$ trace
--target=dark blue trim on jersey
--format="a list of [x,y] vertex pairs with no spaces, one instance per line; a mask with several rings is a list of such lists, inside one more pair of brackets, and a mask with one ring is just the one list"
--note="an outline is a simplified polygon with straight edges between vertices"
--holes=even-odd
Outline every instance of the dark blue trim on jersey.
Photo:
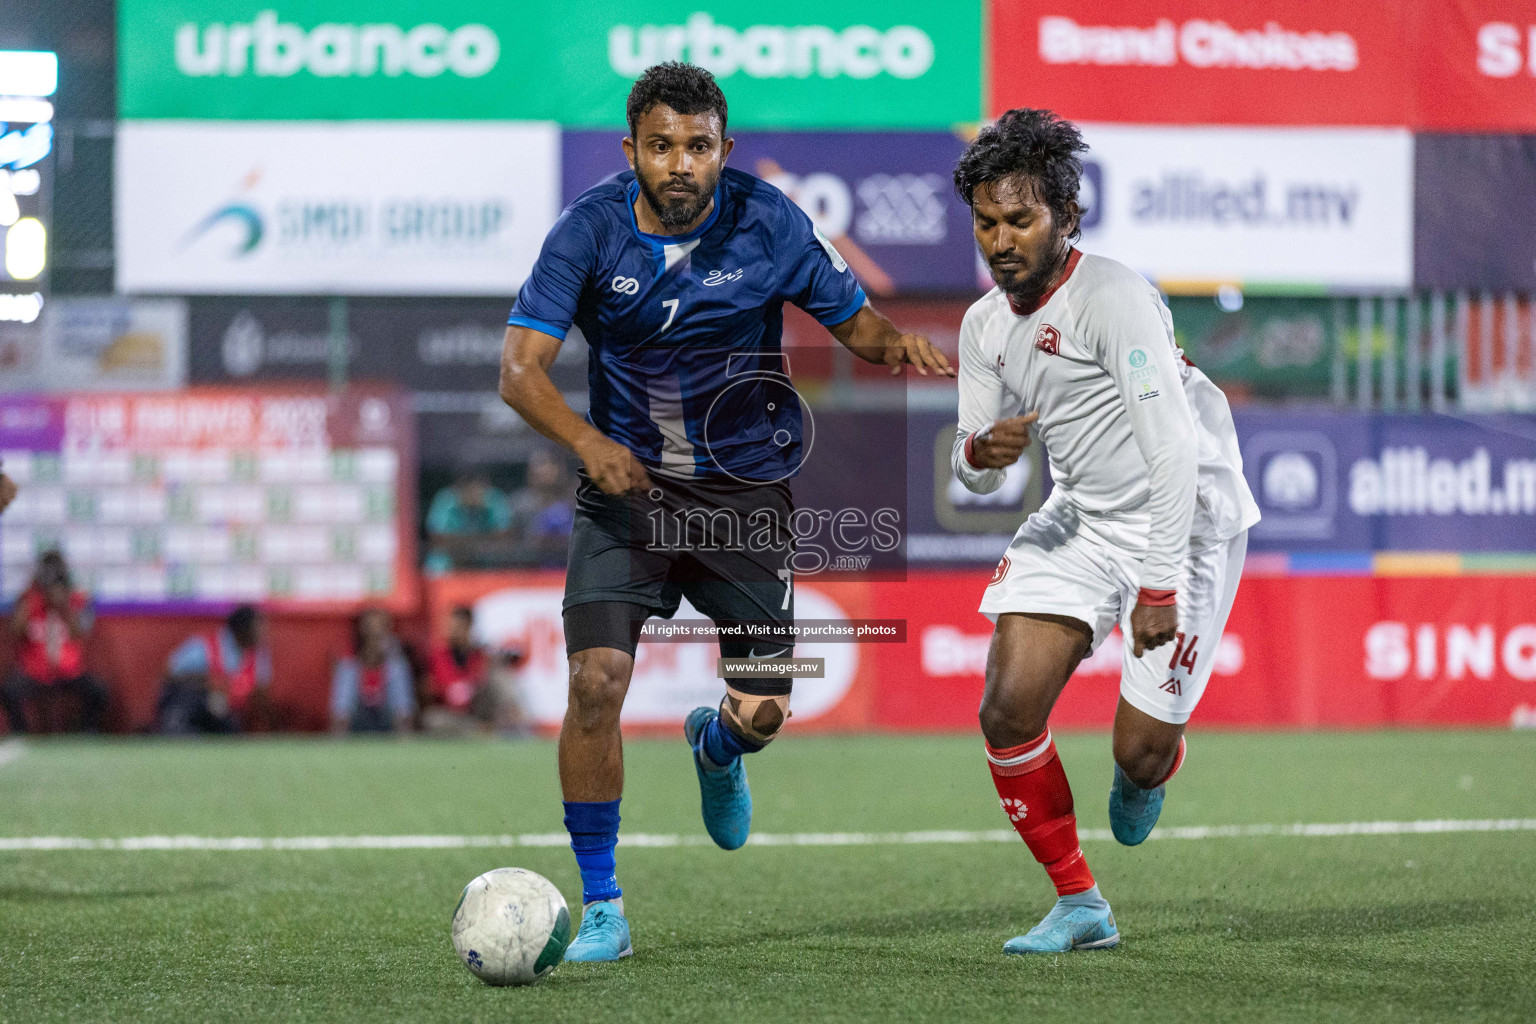
[[568,330],[563,330],[556,326],[543,321],[522,315],[512,314],[508,320],[508,326],[521,326],[553,337],[562,340],[567,336]]
[[824,326],[831,327],[843,323],[855,315],[863,306],[868,299],[861,286],[856,286],[855,296],[846,306],[826,318],[818,320]]
[[639,229],[634,207],[640,196],[638,181],[631,181],[626,189],[630,225],[636,237],[653,245],[670,245],[685,244],[703,236],[713,225],[718,218],[722,204],[721,190],[718,183],[713,196],[711,211],[703,223],[693,230],[683,235],[663,235],[646,233]]

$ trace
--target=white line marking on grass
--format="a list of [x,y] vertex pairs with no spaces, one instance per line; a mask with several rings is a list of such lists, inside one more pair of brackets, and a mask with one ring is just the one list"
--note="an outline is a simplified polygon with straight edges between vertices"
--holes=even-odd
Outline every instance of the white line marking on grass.
[[11,738],[0,743],[0,766],[11,763],[19,759],[25,752],[25,746],[22,740],[18,738]]
[[[0,837],[0,851],[270,851],[403,850],[490,847],[564,847],[570,840],[565,833],[511,835],[384,835],[281,837],[144,836],[117,838],[93,838],[58,836]],[[1432,820],[1168,827],[1154,831],[1148,840],[1196,840],[1257,837],[1333,837],[1536,831],[1536,819],[1436,819]],[[988,843],[1016,841],[1016,832],[1001,829],[976,831],[861,832],[757,834],[750,837],[748,846],[860,846]],[[632,833],[621,835],[620,845],[630,848],[700,847],[713,845],[706,835]],[[1080,830],[1080,838],[1086,841],[1111,841],[1109,830]]]

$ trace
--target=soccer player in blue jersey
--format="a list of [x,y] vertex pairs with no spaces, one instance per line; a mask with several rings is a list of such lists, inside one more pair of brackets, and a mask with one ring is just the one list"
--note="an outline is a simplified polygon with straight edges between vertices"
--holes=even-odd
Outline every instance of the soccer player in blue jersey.
[[[768,635],[720,641],[724,658],[784,658],[792,652],[791,494],[787,483],[802,458],[801,409],[792,389],[778,384],[783,303],[791,301],[819,320],[841,343],[870,363],[953,376],[947,360],[923,337],[904,334],[874,310],[838,252],[780,190],[725,163],[731,151],[725,98],[707,70],[669,62],[648,69],[629,93],[624,149],[632,170],[607,179],[578,197],[556,222],[509,318],[501,372],[500,395],[535,429],[571,449],[582,461],[563,608],[571,680],[558,757],[567,826],[583,880],[584,918],[567,960],[613,961],[633,952],[614,865],[624,769],[619,722],[642,624],[651,615],[671,617],[684,597],[718,624],[769,623]],[[718,846],[736,850],[749,836],[752,806],[741,756],[761,750],[789,718],[789,678],[732,678],[719,708],[695,708],[684,725],[700,784],[704,824]],[[589,413],[580,417],[566,404],[546,373],[573,323],[589,342]],[[680,537],[656,533],[656,522],[684,523]]]

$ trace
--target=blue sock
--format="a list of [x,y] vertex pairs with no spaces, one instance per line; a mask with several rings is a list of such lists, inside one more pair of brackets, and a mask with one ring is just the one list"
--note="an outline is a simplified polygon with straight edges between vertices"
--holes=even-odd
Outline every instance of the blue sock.
[[1058,897],[1058,904],[1074,907],[1084,907],[1101,910],[1108,907],[1107,901],[1102,895],[1096,884],[1089,889],[1079,893]]
[[728,728],[720,717],[716,715],[706,726],[701,737],[701,745],[705,758],[713,765],[719,768],[729,767],[741,754],[759,751],[761,746],[751,744]]
[[620,821],[619,809],[620,799],[606,802],[564,802],[564,824],[571,836],[571,843],[583,881],[583,904],[622,897],[622,891],[617,884],[615,851]]

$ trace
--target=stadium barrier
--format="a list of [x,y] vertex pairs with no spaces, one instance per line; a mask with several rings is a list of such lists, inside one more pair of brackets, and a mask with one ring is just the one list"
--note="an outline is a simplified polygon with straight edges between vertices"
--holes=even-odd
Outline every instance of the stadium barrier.
[[[1291,574],[1267,555],[1251,559],[1225,637],[1216,651],[1213,678],[1193,722],[1197,728],[1379,728],[1379,727],[1536,726],[1536,575],[1433,574],[1433,566],[1416,566],[1416,576],[1393,576],[1386,562],[1373,574]],[[905,643],[801,643],[797,656],[826,658],[826,677],[796,682],[794,731],[968,731],[974,729],[991,626],[975,611],[987,574],[982,571],[911,571],[905,584],[808,582],[796,586],[800,619],[895,619],[906,623]],[[427,615],[400,621],[400,635],[422,644],[428,635],[428,623],[457,603],[476,606],[478,628],[491,646],[516,646],[524,651],[523,699],[534,724],[549,733],[558,726],[565,704],[566,669],[560,607],[564,576],[558,572],[454,573],[428,583]],[[88,666],[112,685],[115,730],[146,731],[151,725],[166,657],[185,636],[211,628],[217,620],[198,616],[103,614],[88,649]],[[349,645],[349,618],[334,615],[275,615],[272,624],[275,699],[283,728],[297,731],[323,730],[333,665]],[[718,700],[717,650],[712,642],[643,643],[625,715],[626,730],[674,732],[688,709]],[[1113,720],[1123,644],[1115,633],[1083,664],[1058,703],[1052,722],[1063,728],[1106,728]],[[678,618],[699,618],[685,605]],[[1443,558],[1439,571],[1457,570]],[[0,652],[0,663],[9,664],[9,651]]]
[[[1504,726],[1527,722],[1536,710],[1536,576],[1275,575],[1261,562],[1250,567],[1216,658],[1213,680],[1195,720],[1197,726],[1244,728],[1374,727],[1454,725]],[[796,656],[828,658],[827,678],[797,682],[795,729],[973,730],[991,627],[975,610],[987,576],[981,572],[910,572],[906,584],[802,582],[796,588],[799,617],[905,619],[905,644],[802,644]],[[529,713],[541,726],[555,727],[564,708],[566,670],[560,622],[561,574],[452,574],[428,585],[433,613],[457,603],[473,603],[487,641],[523,645],[529,657],[524,679]],[[625,720],[628,726],[674,728],[689,708],[719,699],[712,643],[643,644]],[[1116,633],[1082,666],[1060,700],[1053,720],[1063,727],[1108,727],[1114,715],[1122,645]]]
[[[107,725],[112,732],[148,732],[154,727],[156,708],[169,655],[183,641],[192,635],[205,635],[219,627],[223,617],[211,615],[126,613],[107,612],[100,615],[86,645],[87,670],[108,685],[113,698]],[[349,650],[352,635],[350,616],[333,614],[277,614],[269,616],[274,680],[271,695],[277,708],[276,727],[293,731],[317,731],[327,728],[330,681],[335,662]],[[0,671],[10,671],[13,640],[6,630],[0,644]],[[408,620],[400,632],[414,638],[425,626]]]

